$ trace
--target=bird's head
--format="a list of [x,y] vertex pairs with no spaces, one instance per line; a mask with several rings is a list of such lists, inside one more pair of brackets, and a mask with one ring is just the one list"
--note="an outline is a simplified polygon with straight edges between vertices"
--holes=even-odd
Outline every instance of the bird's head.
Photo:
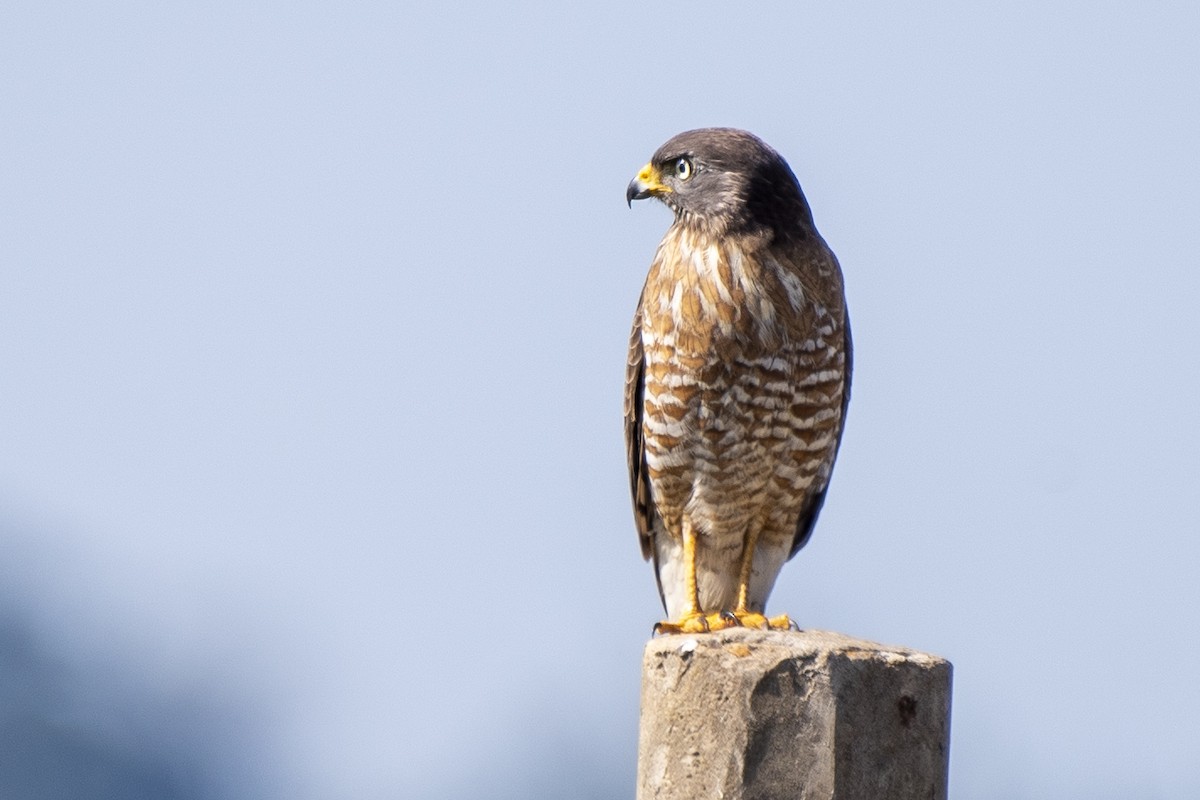
[[626,194],[627,202],[648,197],[658,198],[675,212],[677,222],[718,235],[736,231],[768,230],[777,234],[812,228],[811,213],[798,183],[786,161],[772,148],[753,134],[732,128],[708,128],[682,132],[664,143],[629,184]]

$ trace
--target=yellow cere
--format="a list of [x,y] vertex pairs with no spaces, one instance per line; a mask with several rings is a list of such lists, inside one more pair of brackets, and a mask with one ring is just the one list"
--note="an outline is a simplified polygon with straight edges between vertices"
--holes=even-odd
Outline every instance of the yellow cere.
[[644,190],[654,192],[668,192],[671,190],[660,182],[660,174],[653,164],[647,163],[640,171],[637,176],[637,181]]

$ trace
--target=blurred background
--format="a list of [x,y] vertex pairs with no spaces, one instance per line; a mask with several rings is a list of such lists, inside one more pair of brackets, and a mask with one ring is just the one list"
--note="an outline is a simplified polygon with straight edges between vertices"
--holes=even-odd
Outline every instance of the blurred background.
[[788,158],[845,270],[857,351],[855,392],[840,460],[814,540],[783,572],[770,606],[804,625],[932,651],[955,663],[951,790],[953,798],[1174,798],[1200,795],[1199,524],[1200,252],[1200,11],[1190,3],[826,4],[610,3],[598,4],[36,3],[15,1],[0,10],[0,797],[10,798],[613,798],[633,795],[641,649],[661,611],[650,567],[640,561],[627,493],[620,404],[628,327],[649,261],[671,215],[659,204],[624,205],[624,186],[662,141],[685,128],[724,124],[754,130]]

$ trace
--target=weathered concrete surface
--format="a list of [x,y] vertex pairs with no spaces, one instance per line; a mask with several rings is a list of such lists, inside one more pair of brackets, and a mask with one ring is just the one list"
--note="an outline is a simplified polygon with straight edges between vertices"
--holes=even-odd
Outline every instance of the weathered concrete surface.
[[945,800],[947,792],[951,685],[951,665],[946,660],[905,648],[882,645],[829,632],[760,631],[737,628],[710,634],[665,636],[650,641],[644,651],[637,800],[802,800]]

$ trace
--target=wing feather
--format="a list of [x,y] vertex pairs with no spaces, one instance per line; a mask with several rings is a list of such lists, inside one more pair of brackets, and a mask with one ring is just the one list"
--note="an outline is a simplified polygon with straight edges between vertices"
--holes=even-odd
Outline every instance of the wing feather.
[[844,363],[842,379],[841,408],[829,472],[824,483],[809,495],[800,512],[788,559],[792,558],[810,539],[825,500],[845,425],[850,395],[853,366],[853,349],[849,317],[845,307],[843,278],[837,258],[818,235],[815,241],[809,241],[808,246],[800,251],[809,257],[787,262],[798,274],[807,294],[830,310],[839,309],[842,323]]
[[624,393],[624,415],[626,447],[635,522],[643,557],[649,559],[654,553],[652,538],[656,514],[653,506],[646,463],[642,421],[644,381],[644,354],[642,340],[642,300],[640,297],[629,341]]
[[[800,513],[795,536],[788,557],[789,561],[806,544],[813,532],[816,522],[825,500],[829,483],[828,477],[824,484],[810,496]],[[845,356],[842,387],[841,410],[833,456],[830,465],[830,477],[835,463],[845,425],[850,396],[851,380],[853,364],[853,349],[849,317],[847,313],[844,317],[844,352]]]

